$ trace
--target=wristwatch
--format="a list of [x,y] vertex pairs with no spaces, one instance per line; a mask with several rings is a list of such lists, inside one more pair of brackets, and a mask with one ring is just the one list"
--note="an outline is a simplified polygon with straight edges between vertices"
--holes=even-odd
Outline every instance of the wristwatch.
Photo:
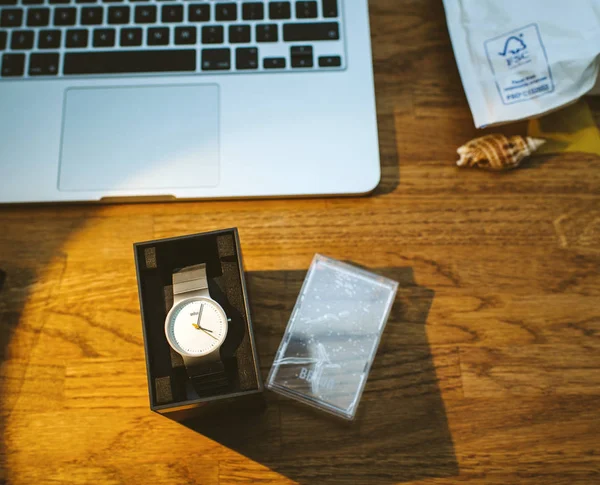
[[206,272],[206,263],[183,268],[172,275],[173,291],[173,305],[165,320],[165,333],[168,342],[173,349],[182,356],[187,373],[197,394],[207,394],[227,386],[228,382],[221,356],[220,350],[228,331],[228,318],[222,307],[210,297]]

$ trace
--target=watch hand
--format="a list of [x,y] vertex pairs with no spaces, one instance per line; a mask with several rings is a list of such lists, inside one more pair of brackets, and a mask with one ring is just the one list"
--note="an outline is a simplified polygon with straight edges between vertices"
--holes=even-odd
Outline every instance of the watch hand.
[[204,305],[202,302],[199,310],[198,317],[198,318],[196,323],[199,329],[201,321],[201,319]]
[[201,318],[203,310],[204,304],[201,304],[198,314],[197,322],[192,324],[193,327],[199,330],[202,330],[202,328],[200,324],[201,322]]
[[207,333],[211,331],[208,331],[201,327],[198,328],[201,330],[211,337],[216,340],[219,340],[210,333]]

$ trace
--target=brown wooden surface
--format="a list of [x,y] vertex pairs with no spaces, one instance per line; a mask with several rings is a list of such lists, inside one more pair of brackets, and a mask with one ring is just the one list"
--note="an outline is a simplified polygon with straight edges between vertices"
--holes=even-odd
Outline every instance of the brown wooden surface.
[[[537,157],[517,172],[495,174],[455,169],[455,148],[476,135],[451,51],[441,4],[438,0],[371,0],[371,17],[383,174],[382,183],[371,198],[281,200],[99,206],[0,207],[0,267],[8,274],[0,296],[0,483],[206,484],[297,483],[389,484],[407,482],[445,484],[592,484],[600,481],[600,156],[579,154]],[[255,323],[265,376],[294,298],[280,292],[297,286],[315,251],[377,269],[400,280],[399,295],[361,404],[357,422],[349,426],[332,421],[290,401],[269,394],[267,411],[254,419],[233,418],[187,428],[149,411],[143,349],[132,248],[133,242],[229,227],[239,227],[250,285],[255,289]],[[523,124],[506,128],[522,132]],[[600,106],[592,102],[597,117]]]

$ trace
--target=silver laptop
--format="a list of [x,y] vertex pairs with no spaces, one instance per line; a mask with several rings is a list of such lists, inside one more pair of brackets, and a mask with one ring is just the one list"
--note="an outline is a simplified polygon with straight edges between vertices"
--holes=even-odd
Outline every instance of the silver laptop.
[[117,200],[132,198],[182,199],[357,194],[369,193],[379,183],[380,171],[367,0],[262,1],[168,0],[0,0],[0,203]]

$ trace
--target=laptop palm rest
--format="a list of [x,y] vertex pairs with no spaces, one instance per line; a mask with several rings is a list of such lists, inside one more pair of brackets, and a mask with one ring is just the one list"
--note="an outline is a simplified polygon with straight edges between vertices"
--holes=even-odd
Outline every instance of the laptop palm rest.
[[169,193],[168,189],[180,188],[213,187],[219,183],[219,88],[215,85],[173,85],[169,86],[138,86],[95,88],[72,88],[65,92],[58,187],[63,191],[118,191],[155,190],[159,193]]

